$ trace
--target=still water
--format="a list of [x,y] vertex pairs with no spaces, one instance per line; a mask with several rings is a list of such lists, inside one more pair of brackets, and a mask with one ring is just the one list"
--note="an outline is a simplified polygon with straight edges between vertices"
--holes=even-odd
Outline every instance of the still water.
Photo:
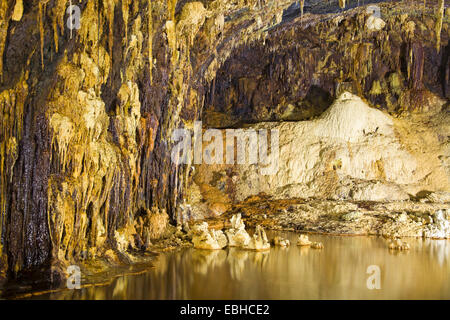
[[[406,252],[392,252],[388,250],[386,240],[375,237],[344,237],[311,235],[310,240],[323,242],[325,249],[319,250],[295,246],[297,234],[285,232],[275,233],[290,239],[293,244],[290,248],[272,248],[267,252],[256,252],[233,249],[210,251],[188,249],[161,255],[155,264],[156,268],[140,275],[118,277],[108,286],[91,287],[79,290],[68,290],[35,297],[39,299],[450,299],[450,241],[436,240],[408,239],[412,249]],[[381,288],[369,290],[367,286],[367,280],[373,273],[367,274],[367,268],[372,265],[379,266]]]

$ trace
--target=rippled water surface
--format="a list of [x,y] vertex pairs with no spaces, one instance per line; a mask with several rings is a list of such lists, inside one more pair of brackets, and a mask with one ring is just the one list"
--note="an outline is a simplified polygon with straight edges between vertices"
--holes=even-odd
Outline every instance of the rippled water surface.
[[[374,237],[309,236],[312,241],[322,241],[325,247],[322,251],[295,246],[297,234],[292,233],[276,233],[290,239],[293,244],[290,248],[273,248],[268,252],[256,252],[233,249],[210,251],[190,249],[160,255],[155,268],[141,275],[118,277],[108,286],[87,288],[73,291],[69,290],[36,297],[40,299],[450,299],[450,266],[449,262],[450,242],[442,240],[407,239],[412,249],[408,252],[392,252],[388,250],[386,240]],[[368,290],[367,285],[367,268],[372,265],[379,266],[381,273],[381,289]]]

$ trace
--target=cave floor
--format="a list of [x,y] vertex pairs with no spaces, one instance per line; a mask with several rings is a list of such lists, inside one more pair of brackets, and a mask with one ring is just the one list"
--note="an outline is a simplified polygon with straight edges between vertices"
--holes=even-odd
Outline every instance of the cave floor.
[[440,233],[433,220],[435,212],[442,210],[446,213],[450,207],[449,203],[434,203],[421,198],[416,201],[380,202],[327,200],[319,199],[302,199],[274,200],[260,196],[255,196],[235,205],[222,216],[206,219],[210,227],[217,229],[229,228],[232,215],[240,213],[245,223],[249,227],[260,225],[269,230],[290,231],[305,233],[340,235],[376,235],[388,238],[404,237],[448,238],[446,231]]

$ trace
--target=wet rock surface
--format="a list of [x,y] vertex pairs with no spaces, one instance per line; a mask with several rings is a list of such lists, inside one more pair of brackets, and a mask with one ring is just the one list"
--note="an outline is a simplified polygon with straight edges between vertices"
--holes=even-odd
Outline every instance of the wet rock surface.
[[198,118],[206,86],[231,50],[240,43],[261,36],[254,31],[254,16],[260,16],[265,23],[289,5],[290,1],[237,3],[230,1],[187,2],[183,1],[81,1],[76,3],[81,13],[81,27],[78,31],[66,28],[68,0],[24,1],[7,0],[0,4],[0,153],[1,173],[0,207],[1,241],[0,276],[20,279],[33,270],[54,270],[43,281],[64,280],[66,265],[82,262],[85,255],[90,259],[101,259],[105,255],[123,255],[129,250],[148,250],[152,237],[158,237],[168,220],[175,224],[188,177],[184,168],[176,168],[170,160],[171,143],[170,138],[173,129]]
[[[301,9],[291,1],[183,1],[135,0],[80,1],[81,27],[78,31],[66,29],[66,0],[4,0],[0,6],[0,281],[8,280],[12,286],[31,280],[53,286],[65,282],[67,266],[77,263],[93,275],[108,269],[148,261],[152,252],[190,245],[189,232],[174,226],[192,227],[189,220],[214,217],[209,226],[219,225],[239,211],[248,226],[258,228],[247,245],[258,251],[270,247],[263,228],[281,228],[320,232],[423,236],[448,236],[448,224],[439,210],[448,210],[448,150],[442,153],[442,147],[448,144],[449,25],[443,1],[429,2],[424,10],[416,3],[388,3],[380,5],[382,23],[360,8],[341,12],[337,3],[306,2]],[[341,165],[335,156],[327,158],[323,195],[335,195],[334,200],[275,199],[253,204],[247,197],[261,194],[242,191],[238,200],[234,189],[217,192],[216,185],[198,180],[189,166],[177,166],[171,162],[172,134],[177,127],[192,128],[194,120],[203,119],[206,126],[229,127],[251,122],[306,120],[321,116],[344,91],[357,95],[380,112],[389,113],[408,153],[421,153],[432,161],[419,160],[413,181],[418,186],[399,190],[400,175],[389,180],[386,162],[376,163],[362,180],[349,179],[347,187],[335,193],[336,174]],[[227,189],[233,172],[213,177],[223,190]],[[369,199],[372,194],[394,196],[391,202],[356,202]],[[220,248],[227,239],[223,234],[207,231]],[[347,221],[339,216],[354,211],[363,212],[361,217]],[[289,195],[294,198],[305,195],[296,191]],[[242,232],[240,242],[244,245],[248,239]],[[281,212],[267,210],[276,207],[286,209]],[[372,126],[367,135],[378,132]],[[242,231],[238,223],[234,236]],[[419,134],[424,138],[420,143],[415,139]],[[371,180],[383,180],[380,186]],[[342,193],[348,202],[340,202]]]

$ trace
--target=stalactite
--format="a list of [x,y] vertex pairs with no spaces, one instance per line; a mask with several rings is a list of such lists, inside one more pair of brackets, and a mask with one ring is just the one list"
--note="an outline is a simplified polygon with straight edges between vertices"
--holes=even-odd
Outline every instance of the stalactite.
[[130,0],[122,0],[122,13],[124,22],[125,32],[125,45],[127,44],[128,40],[128,28],[129,12]]
[[1,1],[0,6],[0,79],[2,83],[3,81],[3,54],[4,52],[7,35],[9,23],[9,19],[7,18],[8,6],[8,1]]
[[100,32],[101,20],[100,1],[102,0],[97,0],[97,32],[98,36],[97,43],[97,64],[100,65],[100,53],[101,39]]
[[22,17],[23,13],[23,0],[17,0],[16,2],[12,16],[12,20],[15,21],[20,21]]
[[301,17],[301,19],[303,19],[304,9],[304,0],[300,0]]
[[44,20],[44,16],[46,4],[40,1],[39,4],[39,11],[38,18],[39,22],[40,42],[41,63],[42,70],[44,70],[44,23],[43,18]]
[[114,16],[115,4],[114,0],[105,0],[104,3],[105,16],[107,17],[109,28],[108,38],[109,46],[109,50],[111,66],[112,66],[113,60],[113,54],[114,34]]
[[61,34],[64,35],[65,27],[64,15],[65,16],[67,1],[69,0],[58,0],[56,7],[55,5],[56,11],[56,15],[57,13],[58,18],[57,18],[60,30],[61,30]]
[[[8,186],[12,181],[13,168],[17,160],[19,151],[18,146],[22,136],[23,116],[25,100],[28,94],[28,86],[26,82],[27,77],[23,77],[14,88],[0,92],[0,137],[2,137],[2,141],[0,141],[0,239],[2,238],[1,233],[4,227],[4,220],[7,208],[7,194]],[[2,253],[0,249],[0,261]]]
[[153,26],[152,5],[152,1],[148,0],[148,51],[149,65],[150,81],[152,85],[152,81],[153,61]]
[[58,26],[61,31],[61,34],[64,34],[64,28],[65,30],[64,21],[65,9],[67,1],[68,0],[58,0],[52,10],[52,18],[53,36],[54,40],[55,52],[58,53],[59,51],[59,43]]
[[54,40],[55,52],[58,53],[59,49],[59,43],[58,45],[59,40],[58,33],[57,16],[54,14],[53,13],[52,18],[53,34]]
[[346,0],[339,0],[339,7],[342,9],[344,9],[346,5]]
[[439,0],[438,3],[438,9],[436,15],[436,24],[435,28],[436,34],[436,48],[438,52],[440,51],[441,41],[441,32],[443,23],[444,11],[444,4],[445,0]]
[[168,20],[166,23],[166,28],[168,39],[169,46],[172,52],[172,64],[174,65],[176,64],[178,60],[177,43],[177,38],[176,25],[175,16],[176,4],[177,0],[167,0]]
[[166,0],[168,1],[167,6],[168,6],[169,20],[175,21],[175,12],[176,8],[177,0]]

